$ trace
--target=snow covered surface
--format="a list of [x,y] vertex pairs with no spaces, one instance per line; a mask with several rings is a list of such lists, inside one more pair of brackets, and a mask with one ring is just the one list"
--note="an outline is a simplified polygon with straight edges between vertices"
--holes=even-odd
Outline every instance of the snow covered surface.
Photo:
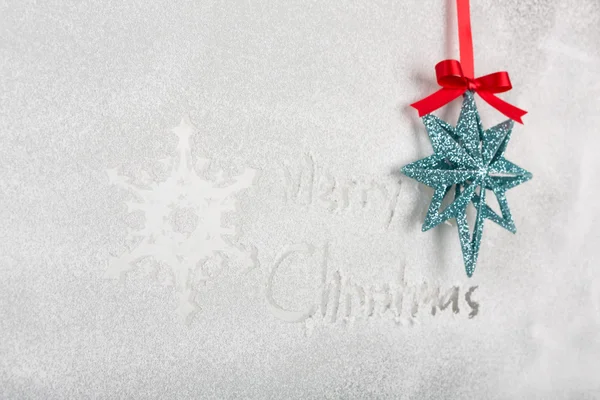
[[[432,152],[426,133],[410,103],[436,90],[433,67],[440,59],[458,57],[454,1],[159,1],[6,1],[0,3],[0,234],[0,398],[252,398],[575,399],[600,398],[600,306],[598,146],[600,142],[600,4],[596,1],[472,0],[476,76],[508,69],[515,89],[501,97],[528,111],[524,126],[516,125],[507,153],[510,160],[532,172],[534,179],[507,193],[518,231],[516,236],[487,221],[476,275],[469,279],[464,272],[456,227],[447,223],[423,234],[420,229],[433,191],[399,174],[400,167]],[[485,128],[502,121],[503,116],[479,100]],[[435,114],[454,124],[458,116],[459,100]]]

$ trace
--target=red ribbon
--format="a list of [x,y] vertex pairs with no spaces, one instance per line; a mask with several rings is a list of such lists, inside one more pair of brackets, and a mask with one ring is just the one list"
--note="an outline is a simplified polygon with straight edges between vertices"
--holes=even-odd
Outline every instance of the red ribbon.
[[462,63],[456,60],[443,60],[435,66],[437,81],[442,88],[429,96],[411,105],[418,110],[420,116],[430,113],[448,103],[463,94],[468,90],[478,93],[480,97],[503,114],[519,123],[523,123],[521,117],[527,112],[512,105],[499,98],[494,94],[509,91],[512,87],[508,73],[504,71],[497,72],[474,79],[474,70],[472,37],[470,19],[469,0],[457,0],[459,36],[460,56]]

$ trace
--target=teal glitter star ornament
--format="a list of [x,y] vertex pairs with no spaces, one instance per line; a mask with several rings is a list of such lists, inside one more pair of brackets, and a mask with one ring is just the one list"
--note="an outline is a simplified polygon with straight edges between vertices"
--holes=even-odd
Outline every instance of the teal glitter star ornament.
[[[471,277],[476,267],[483,230],[484,220],[489,219],[515,234],[516,228],[506,198],[506,191],[531,179],[532,174],[506,159],[504,155],[514,124],[511,119],[487,130],[483,130],[472,91],[466,91],[464,95],[463,103],[457,126],[453,127],[429,113],[422,118],[433,147],[434,154],[405,166],[402,171],[405,175],[433,188],[434,192],[422,230],[426,231],[452,218],[456,219],[467,277]],[[496,196],[502,216],[500,216],[486,204],[486,197],[490,191]],[[472,203],[476,210],[476,216],[472,234],[467,219],[467,207]],[[440,213],[443,200],[454,189],[454,200]]]

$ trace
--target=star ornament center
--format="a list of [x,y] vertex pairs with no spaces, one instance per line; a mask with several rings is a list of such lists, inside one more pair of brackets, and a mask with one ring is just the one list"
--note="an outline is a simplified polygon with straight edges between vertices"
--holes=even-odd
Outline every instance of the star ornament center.
[[[462,108],[457,125],[453,127],[432,114],[424,115],[423,121],[432,144],[434,154],[405,166],[402,171],[405,175],[433,188],[434,194],[421,230],[426,231],[452,218],[456,219],[465,268],[467,276],[471,277],[476,267],[483,230],[484,220],[489,219],[511,232],[516,234],[516,228],[506,198],[506,191],[531,179],[533,174],[507,160],[504,156],[514,125],[511,119],[486,130],[483,129],[472,91],[467,91],[464,96]],[[486,204],[486,192],[493,192],[500,207],[501,216]],[[472,204],[477,212],[472,233],[467,220],[467,207]],[[453,190],[454,199],[444,210],[440,210],[444,199]]]

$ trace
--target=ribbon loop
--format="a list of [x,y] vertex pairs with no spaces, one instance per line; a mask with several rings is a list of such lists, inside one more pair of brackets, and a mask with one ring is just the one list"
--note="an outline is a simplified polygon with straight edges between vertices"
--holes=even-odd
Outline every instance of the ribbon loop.
[[464,87],[466,80],[460,62],[456,60],[444,60],[436,64],[435,68],[437,81],[439,85],[445,88],[451,88],[456,89]]
[[[511,90],[512,86],[508,73],[504,71],[498,72],[483,76],[476,79],[480,86],[488,88],[494,88],[493,93],[502,93]],[[491,92],[492,90],[487,89]]]

